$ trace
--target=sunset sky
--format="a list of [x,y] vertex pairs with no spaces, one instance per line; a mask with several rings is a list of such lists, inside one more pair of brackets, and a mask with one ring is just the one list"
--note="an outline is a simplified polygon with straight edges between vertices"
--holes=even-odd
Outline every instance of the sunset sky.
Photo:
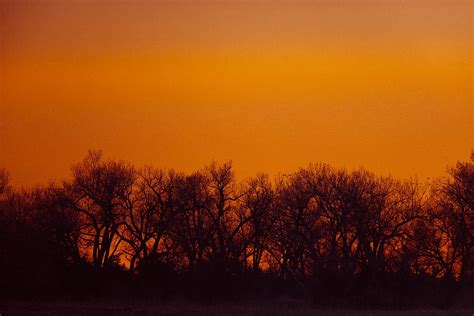
[[473,147],[472,19],[473,5],[471,1],[448,0],[324,1],[131,1],[66,1],[0,0],[0,166],[10,170],[15,185],[42,184],[69,176],[70,165],[83,158],[89,148],[103,149],[106,157],[127,160],[138,166],[147,164],[190,172],[212,162],[232,159],[239,177],[248,177],[260,171],[271,173],[288,172],[312,162],[326,162],[338,167],[356,168],[361,166],[380,174],[391,174],[397,177],[417,176],[422,179],[444,175],[447,166],[468,158]]

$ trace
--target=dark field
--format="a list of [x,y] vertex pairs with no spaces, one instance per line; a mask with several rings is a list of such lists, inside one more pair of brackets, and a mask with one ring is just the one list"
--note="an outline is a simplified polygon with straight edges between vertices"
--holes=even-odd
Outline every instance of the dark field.
[[298,300],[286,299],[256,303],[258,302],[210,304],[209,305],[185,302],[175,302],[167,304],[161,304],[154,302],[129,303],[121,301],[95,302],[91,301],[85,302],[59,302],[47,301],[39,302],[11,301],[0,305],[1,316],[16,315],[35,315],[39,316],[56,315],[103,315],[116,316],[129,315],[140,316],[165,315],[278,315],[390,315],[473,315],[474,309],[461,307],[446,309],[423,308],[407,310],[389,310],[377,309],[373,310],[361,309],[338,309],[326,308],[315,305],[310,305]]

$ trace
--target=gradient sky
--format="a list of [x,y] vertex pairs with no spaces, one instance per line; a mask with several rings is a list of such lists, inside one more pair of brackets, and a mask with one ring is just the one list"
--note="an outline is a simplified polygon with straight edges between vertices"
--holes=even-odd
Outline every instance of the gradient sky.
[[421,179],[443,175],[448,165],[468,158],[473,145],[472,20],[472,1],[391,1],[175,1],[50,1],[0,0],[0,166],[10,169],[14,185],[32,185],[67,176],[71,164],[81,159],[89,148],[102,149],[108,157],[127,160],[137,165],[149,164],[186,171],[198,169],[213,160],[220,161],[232,159],[239,175],[246,178],[261,170],[272,174],[292,171],[311,162],[326,162],[339,167],[355,168],[362,166],[378,173],[404,177],[417,175]]

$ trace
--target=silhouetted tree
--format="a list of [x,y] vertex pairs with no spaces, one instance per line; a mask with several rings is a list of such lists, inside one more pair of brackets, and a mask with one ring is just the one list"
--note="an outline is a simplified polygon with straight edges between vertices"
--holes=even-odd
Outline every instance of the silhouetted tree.
[[119,248],[123,239],[119,232],[124,228],[126,212],[126,203],[133,191],[133,186],[136,176],[134,168],[127,163],[112,161],[103,161],[101,151],[90,151],[87,157],[81,162],[72,167],[73,179],[69,189],[73,195],[76,211],[80,213],[81,219],[81,237],[91,248],[92,263],[97,268],[104,268],[116,262]]
[[472,277],[473,270],[472,261],[474,250],[474,242],[473,238],[474,224],[474,163],[459,163],[454,167],[449,170],[450,178],[439,181],[434,188],[433,193],[435,204],[429,214],[429,221],[424,225],[430,225],[426,229],[431,232],[432,238],[424,244],[428,256],[436,258],[437,264],[443,272],[444,277],[449,278],[454,278],[457,274],[462,281]]
[[125,228],[121,234],[122,237],[128,245],[126,252],[129,254],[130,258],[129,270],[134,271],[137,262],[145,262],[151,258],[155,259],[166,254],[169,247],[165,244],[167,243],[168,231],[176,212],[177,179],[181,176],[171,171],[167,174],[160,170],[155,170],[151,168],[145,168],[140,172],[140,176],[136,184],[133,194],[126,197],[125,206],[127,213],[125,221]]
[[267,250],[269,235],[273,228],[273,217],[272,213],[274,206],[274,197],[275,193],[267,175],[260,174],[256,177],[249,180],[242,199],[242,206],[245,213],[244,218],[249,218],[249,223],[247,231],[246,231],[249,249],[249,253],[245,255],[251,257],[252,271],[257,272],[261,270],[262,257]]
[[207,184],[207,178],[199,171],[188,176],[177,178],[177,192],[176,211],[174,224],[170,229],[171,238],[176,246],[180,250],[189,270],[194,271],[201,268],[204,263],[209,261],[211,249],[211,221],[209,217],[209,212],[211,205],[211,199]]

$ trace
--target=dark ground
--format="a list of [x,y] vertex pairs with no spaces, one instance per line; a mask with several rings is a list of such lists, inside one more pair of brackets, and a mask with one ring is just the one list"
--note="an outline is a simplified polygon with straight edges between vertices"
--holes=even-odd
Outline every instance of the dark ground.
[[128,315],[139,316],[166,315],[170,316],[175,315],[331,315],[335,316],[344,315],[421,315],[474,315],[474,310],[466,308],[435,309],[430,307],[406,310],[378,310],[325,308],[320,306],[307,304],[302,301],[288,298],[283,298],[264,302],[229,303],[211,304],[207,305],[198,303],[180,302],[175,302],[164,304],[151,301],[134,302],[120,301],[18,301],[13,300],[0,303],[0,316],[21,315],[47,316],[52,315],[90,315],[123,316]]

